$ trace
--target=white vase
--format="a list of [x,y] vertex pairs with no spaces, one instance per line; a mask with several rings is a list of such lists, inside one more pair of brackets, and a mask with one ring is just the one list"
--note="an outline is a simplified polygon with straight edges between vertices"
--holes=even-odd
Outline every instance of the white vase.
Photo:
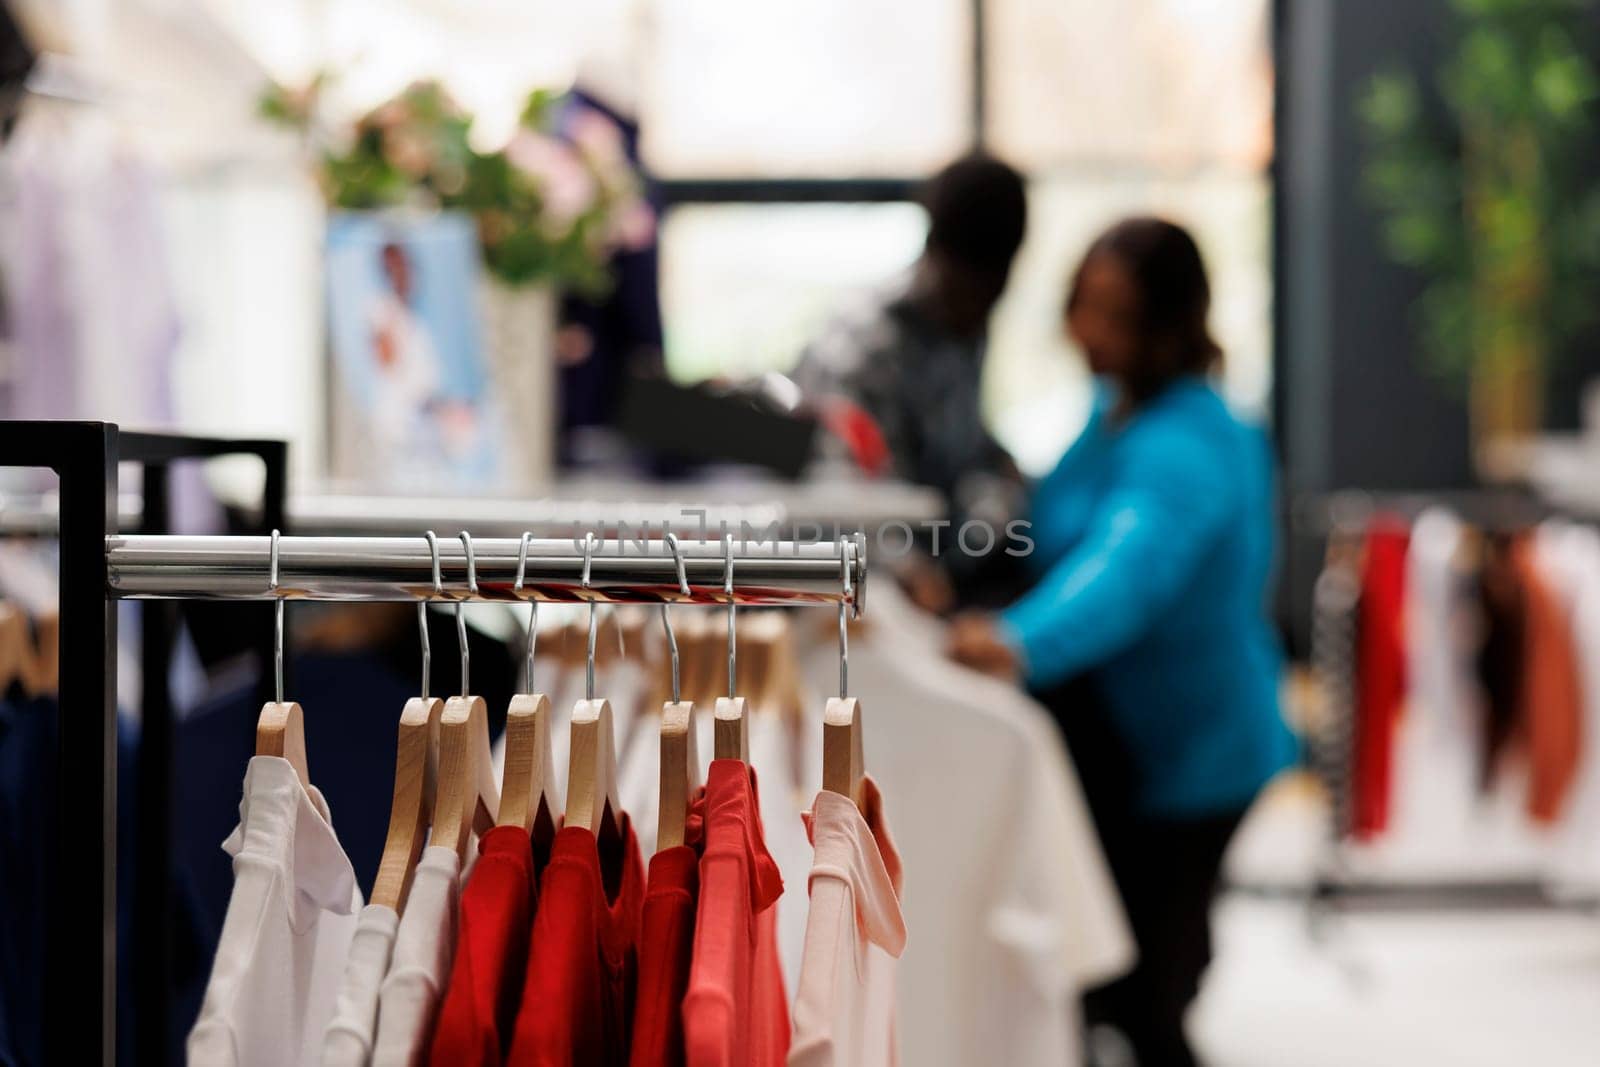
[[484,278],[479,291],[485,358],[504,431],[507,450],[501,475],[506,489],[521,493],[546,489],[554,477],[557,412],[555,360],[556,299],[552,289],[543,285],[513,287],[492,278]]

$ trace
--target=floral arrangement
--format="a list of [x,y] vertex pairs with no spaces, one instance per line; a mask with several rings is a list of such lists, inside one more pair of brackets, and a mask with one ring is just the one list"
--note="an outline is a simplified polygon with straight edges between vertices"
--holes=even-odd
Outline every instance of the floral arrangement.
[[437,82],[420,81],[361,117],[350,128],[335,128],[320,118],[322,91],[328,79],[321,75],[303,90],[270,87],[259,102],[262,115],[300,130],[316,154],[319,180],[329,205],[348,210],[373,210],[396,207],[463,210],[475,218],[486,266],[492,275],[508,285],[552,284],[595,296],[612,283],[607,266],[612,251],[645,246],[654,238],[654,215],[643,197],[640,177],[629,161],[620,130],[606,115],[543,89],[530,93],[511,140],[493,151],[479,151],[468,141],[473,120]]

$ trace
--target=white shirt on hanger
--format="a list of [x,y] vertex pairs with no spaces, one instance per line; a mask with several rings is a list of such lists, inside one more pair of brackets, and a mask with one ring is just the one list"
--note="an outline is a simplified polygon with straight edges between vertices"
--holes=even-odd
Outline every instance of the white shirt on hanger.
[[393,909],[382,905],[370,904],[361,910],[335,1004],[333,1016],[324,1033],[321,1060],[323,1067],[362,1067],[370,1062],[376,1033],[380,988],[390,964],[399,918]]
[[458,906],[463,867],[455,851],[449,847],[431,845],[424,850],[415,872],[405,911],[398,924],[390,966],[380,988],[376,1038],[371,1062],[377,1067],[396,1067],[426,1062],[433,1022],[452,967],[458,923]]
[[234,857],[235,881],[201,1011],[187,1041],[188,1062],[209,1065],[293,1065],[316,1062],[362,902],[351,866],[334,832],[325,801],[315,788],[304,789],[293,766],[283,758],[259,756],[251,758],[245,775],[239,826],[222,846]]

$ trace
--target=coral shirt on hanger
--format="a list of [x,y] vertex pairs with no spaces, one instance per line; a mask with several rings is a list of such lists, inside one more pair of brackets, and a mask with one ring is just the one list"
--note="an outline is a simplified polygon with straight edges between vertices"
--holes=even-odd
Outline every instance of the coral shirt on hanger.
[[783,890],[781,875],[764,845],[754,770],[740,760],[712,761],[705,790],[705,852],[701,862],[700,891],[689,985],[683,1006],[687,1063],[692,1067],[756,1067],[783,1063],[789,1043],[788,1009],[777,945],[775,904]]

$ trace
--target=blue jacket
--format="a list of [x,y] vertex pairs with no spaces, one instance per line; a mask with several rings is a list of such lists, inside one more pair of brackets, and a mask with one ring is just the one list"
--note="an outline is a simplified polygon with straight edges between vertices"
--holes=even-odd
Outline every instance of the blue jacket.
[[1133,757],[1136,799],[1146,814],[1181,818],[1241,809],[1293,757],[1294,743],[1280,715],[1278,692],[1283,656],[1264,612],[1274,552],[1272,459],[1265,435],[1235,419],[1220,396],[1199,378],[1177,382],[1119,426],[1111,418],[1112,391],[1100,387],[1089,424],[1055,469],[1036,489],[1032,520],[1037,586],[1002,614],[1002,630],[1021,656],[1031,685],[1048,686],[1090,670]]

